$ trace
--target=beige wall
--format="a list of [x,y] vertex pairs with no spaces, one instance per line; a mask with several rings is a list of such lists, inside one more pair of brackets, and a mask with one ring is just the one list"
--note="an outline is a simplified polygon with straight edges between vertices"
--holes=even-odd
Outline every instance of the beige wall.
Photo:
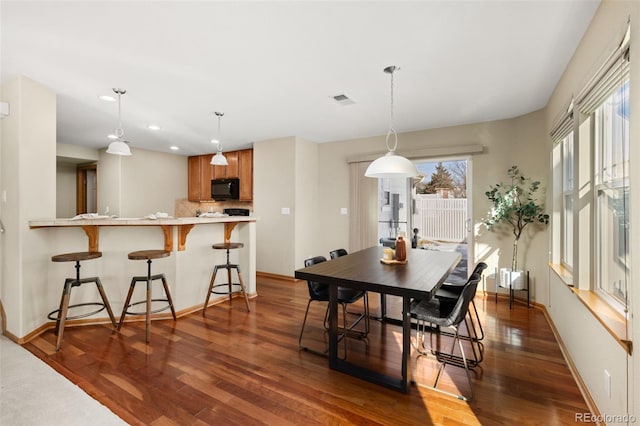
[[[316,144],[293,137],[254,143],[254,212],[260,219],[258,229],[257,270],[293,277],[295,269],[302,267],[304,258],[317,255],[328,256],[329,251],[338,248],[349,248],[349,217],[340,214],[340,209],[349,206],[349,173],[348,158],[378,152],[384,147],[384,136],[331,143]],[[506,178],[506,171],[512,164],[518,164],[525,174],[541,181],[544,188],[547,184],[546,170],[549,159],[545,148],[544,114],[540,111],[513,119],[400,134],[400,151],[414,151],[422,149],[480,144],[484,147],[484,153],[473,156],[473,220],[476,237],[476,262],[482,260],[488,262],[491,268],[510,265],[512,240],[486,231],[481,221],[490,208],[484,193],[490,185]],[[523,240],[520,249],[520,264],[531,271],[533,285],[532,298],[544,303],[547,295],[548,242],[546,229]],[[291,208],[291,216],[281,215],[282,206]]]
[[132,155],[127,157],[108,154],[104,151],[100,151],[97,173],[98,177],[98,212],[102,213],[109,209],[109,214],[124,217],[142,217],[159,211],[174,215],[175,203],[177,199],[186,198],[187,192],[188,161],[186,156],[163,153],[139,149],[132,147]]
[[56,170],[56,218],[70,218],[76,215],[76,165],[69,163],[58,163]]
[[[481,221],[489,210],[489,204],[484,194],[490,185],[507,179],[506,172],[511,165],[518,164],[526,175],[541,181],[544,188],[547,184],[546,170],[549,156],[545,151],[546,135],[544,129],[544,115],[540,111],[512,119],[399,134],[399,153],[432,148],[464,146],[479,144],[484,147],[484,153],[473,155],[472,182],[473,212],[472,217],[476,242],[474,263],[481,260],[489,263],[489,268],[510,266],[512,239],[502,237],[486,230]],[[319,144],[318,217],[318,229],[327,230],[319,233],[315,253],[325,253],[337,247],[348,247],[349,224],[348,217],[340,215],[340,208],[349,205],[349,177],[348,158],[377,152],[384,148],[384,136]],[[547,231],[543,230],[522,241],[520,249],[520,264],[531,271],[533,286],[532,298],[543,303],[546,298],[548,250]]]
[[47,278],[40,275],[51,253],[44,253],[38,236],[29,229],[28,221],[36,217],[54,217],[56,201],[55,156],[56,114],[56,95],[39,84],[25,77],[20,77],[6,83],[3,87],[3,100],[10,103],[10,116],[3,119],[0,191],[6,191],[6,202],[0,201],[0,212],[5,231],[0,237],[2,247],[2,281],[13,285],[2,287],[1,299],[7,316],[7,330],[18,336],[24,335],[25,323],[30,323],[46,309],[34,295],[39,293],[37,283]]
[[[293,276],[295,268],[295,224],[296,206],[295,202],[296,148],[296,137],[291,137],[276,139],[254,143],[254,215],[259,218],[257,229],[256,266],[257,271],[289,276]],[[281,213],[281,208],[290,208],[290,215],[285,215]]]
[[318,145],[296,137],[295,166],[296,170],[294,183],[295,187],[295,237],[294,270],[304,266],[304,259],[318,255],[323,255],[328,258],[328,253],[318,253],[314,251],[318,234],[332,231],[318,227],[319,204],[321,203],[317,193],[318,181]]
[[[640,200],[637,194],[640,187],[640,151],[636,142],[640,134],[640,67],[635,66],[640,54],[640,34],[638,26],[640,19],[640,1],[617,1],[605,0],[601,4],[581,42],[555,89],[545,110],[545,130],[549,132],[554,121],[568,104],[571,96],[579,93],[589,79],[619,43],[630,19],[631,25],[631,62],[630,109],[631,113],[630,128],[630,183],[631,187],[630,208],[631,223],[630,236],[631,276],[629,336],[636,342],[640,341],[640,316],[634,314],[634,308],[640,305],[640,292],[637,287],[638,282],[637,257],[640,252],[640,236],[636,230]],[[552,278],[547,308],[558,330],[571,358],[578,368],[582,379],[587,386],[601,413],[612,415],[622,415],[629,413],[640,419],[640,383],[637,378],[640,367],[637,355],[629,356],[611,337],[561,281]],[[591,285],[588,266],[580,264],[581,276],[576,285],[587,289]],[[611,374],[611,398],[604,393],[604,369]],[[577,247],[583,247],[588,244],[588,235],[582,230],[577,236]],[[546,151],[551,151],[552,141],[546,138]],[[581,262],[590,256],[586,252],[586,256],[580,255]]]

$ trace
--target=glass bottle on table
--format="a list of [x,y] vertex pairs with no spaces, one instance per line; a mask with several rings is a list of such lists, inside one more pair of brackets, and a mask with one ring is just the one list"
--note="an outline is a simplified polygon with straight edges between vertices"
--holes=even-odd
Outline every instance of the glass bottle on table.
[[407,247],[405,239],[404,234],[402,231],[398,236],[396,240],[396,249],[395,256],[396,260],[402,262],[406,260],[407,252]]

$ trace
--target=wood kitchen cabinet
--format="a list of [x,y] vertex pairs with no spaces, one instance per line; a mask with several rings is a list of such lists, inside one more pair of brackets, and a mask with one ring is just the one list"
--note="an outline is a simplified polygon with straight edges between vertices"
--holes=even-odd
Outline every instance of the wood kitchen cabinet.
[[200,201],[201,191],[201,161],[200,156],[193,156],[188,158],[188,200],[193,201]]
[[232,178],[237,178],[239,175],[238,167],[239,169],[238,160],[238,151],[228,152],[223,154],[227,160],[228,164],[227,166],[212,166],[214,170],[214,175],[213,173],[215,179]]
[[211,159],[212,155],[208,154],[199,156],[200,162],[200,179],[199,183],[200,191],[200,197],[198,201],[213,201],[211,195],[211,185],[210,181],[215,178],[214,175],[214,166],[210,164]]
[[189,201],[212,201],[210,182],[212,179],[235,178],[240,178],[240,201],[252,201],[253,197],[253,149],[244,150],[225,152],[224,155],[228,162],[228,166],[214,166],[210,164],[211,159],[214,153],[189,157],[188,162],[188,197]]
[[239,197],[241,201],[252,201],[253,197],[253,149],[240,150],[238,160],[239,166],[240,192]]

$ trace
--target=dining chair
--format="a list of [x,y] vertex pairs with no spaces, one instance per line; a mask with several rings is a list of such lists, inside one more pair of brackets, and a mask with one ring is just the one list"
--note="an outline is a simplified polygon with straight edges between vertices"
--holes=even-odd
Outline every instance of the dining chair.
[[[444,352],[437,350],[432,351],[435,355],[440,365],[434,384],[430,386],[422,384],[419,385],[450,395],[462,400],[468,401],[473,398],[473,386],[471,378],[471,370],[475,365],[467,358],[460,334],[460,325],[468,314],[469,306],[476,292],[480,276],[474,273],[465,284],[455,305],[442,304],[438,298],[413,302],[411,306],[411,315],[417,319],[417,331],[419,337],[421,335],[424,342],[424,335],[427,329],[427,324],[433,324],[440,328],[445,327],[453,329],[453,340],[450,352]],[[437,387],[447,364],[464,368],[466,373],[470,391],[470,395],[466,396],[461,393],[456,394]],[[461,356],[454,354],[457,343]],[[421,351],[419,356],[424,355],[428,352]],[[438,346],[440,342],[438,338]]]
[[343,256],[347,255],[348,253],[346,249],[340,248],[341,249],[337,249],[330,252],[330,258],[333,259]]
[[[364,291],[363,304],[364,302],[364,310],[366,314],[365,323],[365,334],[368,334],[370,325],[369,322],[370,318],[369,317],[369,303],[368,292]],[[348,253],[346,249],[340,248],[335,250],[334,250],[329,253],[331,259],[335,259],[339,257],[346,256]],[[354,312],[346,311],[350,314],[361,315],[361,314]]]
[[[435,293],[435,297],[446,303],[455,304],[468,280],[464,279],[457,275],[451,274],[445,280],[445,281]],[[476,305],[474,300],[472,300],[471,305],[474,315],[471,315],[471,308],[469,312],[469,320],[472,327],[467,327],[469,335],[466,337],[479,341],[483,340],[485,335]],[[487,268],[487,264],[483,262],[478,262],[470,275],[478,274],[482,278],[483,271]],[[474,322],[473,316],[475,316],[475,320]],[[476,322],[478,328],[476,330]]]
[[[340,328],[341,334],[340,338],[344,340],[345,350],[346,357],[346,339],[343,338],[348,335],[363,338],[367,336],[368,332],[368,305],[365,305],[365,312],[349,325],[347,325],[347,313],[346,306],[355,302],[361,299],[365,296],[365,292],[360,290],[338,287],[338,302],[342,307],[343,324]],[[311,303],[315,301],[320,302],[329,302],[329,285],[312,281],[307,281],[309,297],[301,330],[299,337],[299,348],[303,350],[315,353],[319,353],[303,345],[302,340],[305,327]],[[317,256],[304,260],[305,267],[328,261],[324,256]],[[323,323],[325,330],[329,330],[329,305],[327,304]],[[353,328],[363,319],[365,319],[365,332],[360,332]],[[326,349],[322,355],[326,354]]]

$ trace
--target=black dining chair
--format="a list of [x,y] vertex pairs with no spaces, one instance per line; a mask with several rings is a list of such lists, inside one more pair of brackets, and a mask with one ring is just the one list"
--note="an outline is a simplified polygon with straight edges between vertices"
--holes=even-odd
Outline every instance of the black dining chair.
[[[480,276],[474,273],[464,285],[459,297],[454,305],[442,304],[438,298],[413,302],[411,306],[411,315],[417,319],[417,329],[418,339],[421,335],[424,342],[424,335],[427,330],[427,324],[435,325],[439,328],[448,327],[453,329],[453,339],[450,352],[443,352],[438,349],[432,351],[440,363],[440,367],[433,385],[429,386],[421,384],[420,385],[457,398],[463,400],[468,401],[473,398],[473,387],[470,370],[475,366],[466,355],[460,334],[460,325],[468,314],[469,306],[476,292]],[[466,396],[461,393],[457,394],[438,388],[438,384],[447,364],[464,368],[466,373],[470,391],[470,395]],[[456,343],[461,351],[459,356],[455,354]],[[424,355],[428,352],[421,351],[419,356]],[[438,338],[438,347],[440,340]]]
[[[346,306],[356,302],[364,297],[366,292],[359,290],[341,287],[338,287],[338,302],[342,307],[343,326],[338,329],[342,332],[340,338],[344,340],[346,357],[346,341],[345,336],[353,336],[362,338],[366,337],[369,331],[368,320],[368,304],[365,304],[365,313],[359,314],[358,318],[349,325],[347,325],[347,313]],[[310,306],[313,301],[322,302],[329,302],[329,285],[311,281],[307,281],[309,296],[309,300],[307,305],[299,338],[299,347],[303,350],[318,353],[303,345],[302,340]],[[317,256],[304,260],[305,267],[324,262],[327,260],[324,256]],[[324,327],[327,331],[329,327],[329,307],[327,303],[324,320]],[[361,332],[354,329],[362,319],[365,319],[365,331]]]
[[[366,314],[365,323],[365,334],[368,334],[369,330],[369,302],[368,293],[365,290],[363,300],[364,306],[364,310]],[[342,248],[334,250],[329,253],[331,259],[335,259],[344,256],[348,254],[347,250]],[[348,311],[349,314],[361,315],[361,314],[353,312]]]
[[[435,296],[444,303],[455,304],[465,285],[467,280],[457,275],[451,274],[446,279],[439,289],[436,291]],[[466,337],[479,341],[484,340],[484,331],[476,305],[474,300],[472,300],[469,312],[469,320],[472,327],[467,327],[469,335]],[[478,274],[482,278],[483,271],[487,268],[487,264],[483,262],[479,262],[470,275]],[[471,307],[473,310],[473,315],[471,313]],[[475,316],[475,321],[472,317]]]
[[341,249],[337,249],[330,252],[330,258],[333,259],[347,255],[348,253],[346,249],[340,248]]

